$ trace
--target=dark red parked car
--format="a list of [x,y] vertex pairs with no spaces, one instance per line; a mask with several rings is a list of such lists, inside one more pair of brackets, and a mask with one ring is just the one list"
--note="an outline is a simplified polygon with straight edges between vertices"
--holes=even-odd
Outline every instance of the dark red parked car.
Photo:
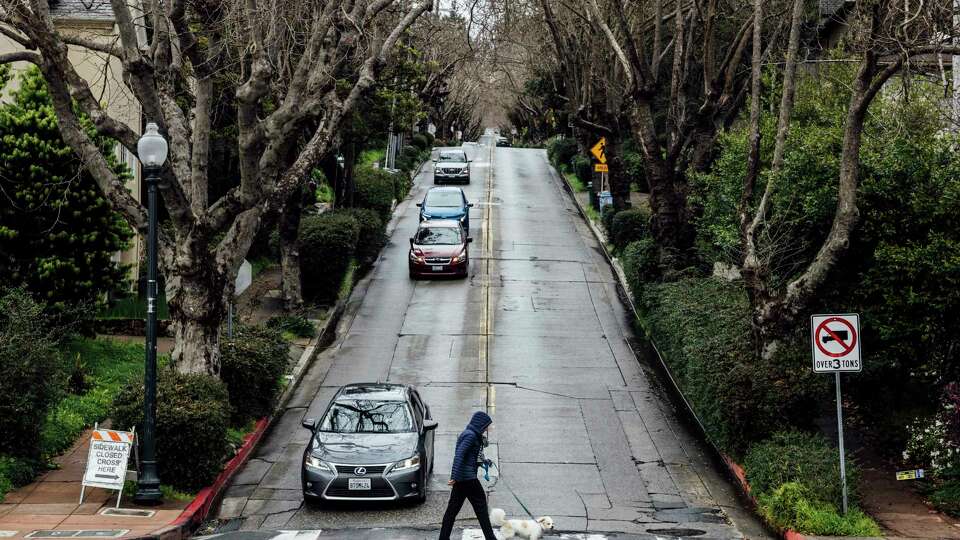
[[469,261],[468,244],[473,241],[466,234],[458,220],[429,220],[421,222],[415,235],[410,239],[409,264],[409,273],[411,278],[434,276],[451,276],[464,277],[468,276]]

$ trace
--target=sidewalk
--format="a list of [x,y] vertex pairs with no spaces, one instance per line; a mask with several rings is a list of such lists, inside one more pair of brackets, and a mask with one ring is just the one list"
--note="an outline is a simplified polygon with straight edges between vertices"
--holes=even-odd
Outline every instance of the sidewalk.
[[[190,501],[167,501],[164,505],[151,508],[148,516],[103,515],[102,511],[115,507],[117,492],[96,488],[86,488],[83,505],[79,503],[81,484],[89,448],[90,430],[87,430],[68,452],[54,460],[60,468],[46,473],[30,484],[8,493],[0,505],[0,538],[23,538],[29,534],[31,538],[97,537],[115,538],[143,536],[163,527],[177,518]],[[133,508],[132,493],[125,492],[120,507]]]

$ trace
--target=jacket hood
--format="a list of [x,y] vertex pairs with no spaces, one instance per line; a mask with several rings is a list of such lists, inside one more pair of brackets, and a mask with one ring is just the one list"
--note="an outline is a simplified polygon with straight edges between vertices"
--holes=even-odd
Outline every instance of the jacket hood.
[[467,427],[478,434],[482,434],[485,429],[492,423],[492,420],[488,414],[481,411],[476,411],[473,415]]
[[316,444],[311,453],[316,457],[325,461],[344,464],[380,464],[399,461],[410,457],[416,452],[418,444],[418,434],[414,432],[385,434],[375,433],[344,434],[325,432],[318,432],[316,436]]

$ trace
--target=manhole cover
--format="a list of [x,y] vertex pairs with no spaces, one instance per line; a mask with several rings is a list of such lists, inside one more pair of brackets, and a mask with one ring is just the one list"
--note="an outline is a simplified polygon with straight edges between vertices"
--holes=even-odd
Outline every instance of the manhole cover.
[[697,536],[704,535],[707,531],[687,528],[660,528],[658,529],[648,529],[646,532],[653,534],[671,536],[680,537]]
[[99,530],[36,530],[26,535],[26,538],[118,538],[129,532],[129,529],[101,529]]
[[100,512],[101,515],[131,517],[142,517],[147,518],[155,516],[156,511],[152,510],[136,509],[108,508]]

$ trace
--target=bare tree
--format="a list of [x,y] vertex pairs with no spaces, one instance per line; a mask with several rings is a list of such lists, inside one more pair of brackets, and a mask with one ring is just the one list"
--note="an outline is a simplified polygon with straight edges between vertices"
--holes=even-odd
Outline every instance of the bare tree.
[[[59,30],[51,17],[48,0],[0,0],[0,31],[23,46],[24,50],[0,56],[0,63],[23,61],[37,65],[47,82],[64,140],[74,149],[114,208],[138,231],[146,232],[147,211],[129,192],[81,124],[81,115],[88,116],[99,133],[112,138],[136,156],[137,129],[110,116],[68,59],[68,46],[82,47],[122,60],[124,78],[147,119],[158,123],[170,142],[170,159],[164,169],[161,193],[171,221],[160,234],[159,251],[176,341],[172,359],[180,371],[219,373],[219,330],[236,275],[265,214],[278,210],[327,152],[346,114],[372,85],[398,38],[432,3],[428,0],[412,4],[395,0],[285,2],[278,0],[144,0],[143,11],[123,0],[111,0],[120,40],[110,44]],[[235,74],[240,176],[237,185],[216,201],[207,201],[210,136],[210,114],[214,78],[225,73]],[[145,26],[150,40],[142,42]]]

